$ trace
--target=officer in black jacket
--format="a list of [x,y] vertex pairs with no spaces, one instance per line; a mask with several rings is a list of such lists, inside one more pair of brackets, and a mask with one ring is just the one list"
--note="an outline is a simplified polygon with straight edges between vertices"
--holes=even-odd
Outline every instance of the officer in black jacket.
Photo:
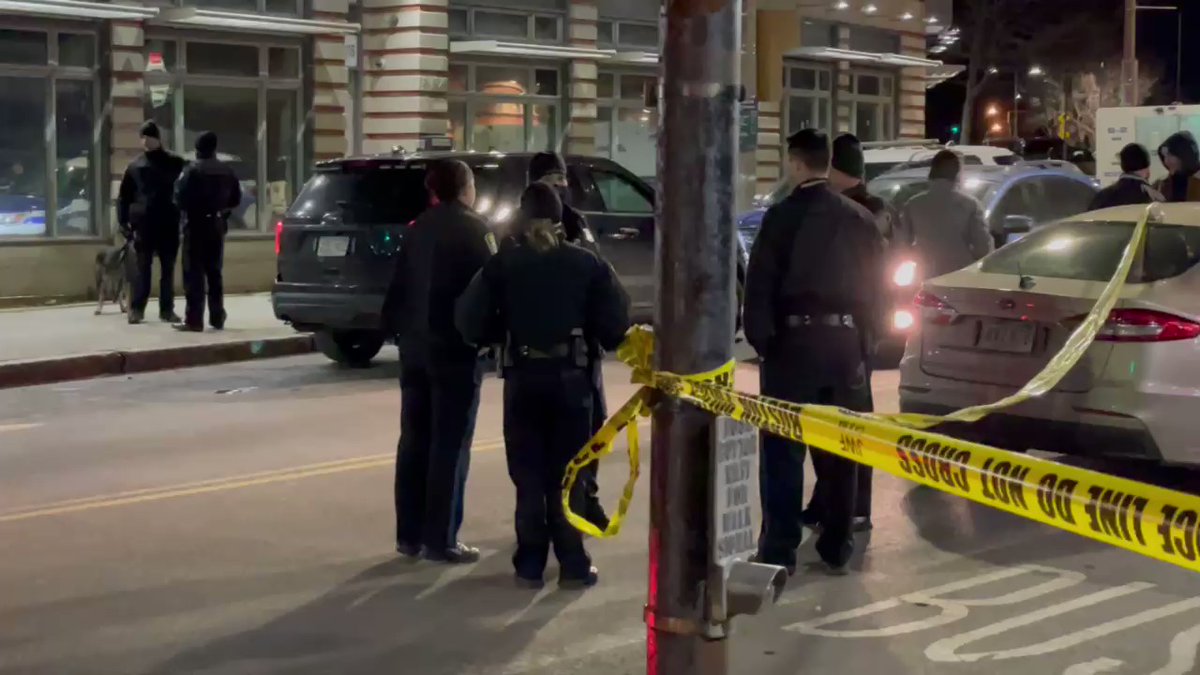
[[629,326],[629,302],[610,266],[583,248],[565,241],[561,230],[562,204],[550,187],[535,182],[523,194],[517,230],[471,284],[457,304],[457,324],[465,339],[480,345],[502,340],[505,344],[504,430],[509,471],[517,492],[516,518],[517,548],[513,558],[518,586],[540,589],[551,543],[560,566],[560,587],[590,587],[598,581],[598,574],[585,550],[581,534],[566,521],[561,504],[561,481],[567,465],[591,436],[593,395],[587,342],[594,342],[608,349],[616,349]]
[[[894,208],[884,200],[869,193],[864,183],[865,171],[865,159],[861,144],[853,134],[842,134],[833,140],[829,184],[830,188],[862,206],[871,214],[882,237],[890,243],[889,250],[905,246],[905,237],[899,230],[900,218]],[[872,528],[871,513],[873,470],[866,466],[859,466],[857,470],[858,480],[854,524],[854,531],[865,531]],[[812,497],[802,519],[805,525],[816,526],[821,523],[824,492],[823,484],[819,479],[814,485]],[[869,383],[871,373],[870,365],[873,354],[873,338],[860,329],[860,335],[863,340],[864,359]],[[873,397],[869,388],[866,393],[870,400],[865,410],[873,410]]]
[[[529,183],[541,183],[553,188],[562,205],[562,226],[566,240],[587,249],[603,260],[599,247],[585,217],[570,205],[570,192],[565,161],[559,154],[552,152],[539,152],[531,158],[529,166]],[[582,493],[583,505],[581,515],[602,530],[607,528],[609,520],[598,497],[598,463],[592,463],[579,472],[578,480]],[[603,386],[603,359],[597,344],[592,346],[594,357],[590,368],[593,385],[593,434],[600,429],[608,418],[606,399]]]
[[1163,195],[1149,183],[1151,160],[1149,152],[1143,145],[1131,143],[1122,148],[1119,154],[1122,176],[1113,184],[1099,191],[1091,201],[1088,211],[1123,205],[1140,204],[1165,201]]
[[207,294],[210,326],[219,331],[224,328],[227,316],[223,303],[223,251],[229,213],[240,204],[242,196],[240,183],[231,167],[216,158],[218,139],[215,133],[209,131],[201,134],[195,143],[196,159],[182,173],[175,186],[175,203],[184,216],[183,239],[183,269],[186,303],[184,322],[175,324],[176,330],[198,332],[203,331],[204,303]]
[[128,166],[121,181],[117,203],[117,217],[120,228],[127,238],[133,239],[137,258],[138,273],[127,321],[132,324],[142,323],[149,298],[154,257],[158,256],[160,268],[159,315],[164,322],[177,322],[181,319],[174,313],[174,271],[179,249],[179,212],[173,201],[174,184],[184,168],[185,160],[162,147],[159,127],[154,121],[146,121],[139,131],[144,152]]
[[[791,195],[768,211],[749,258],[745,293],[745,335],[762,359],[761,390],[764,395],[801,403],[830,404],[857,410],[869,409],[871,398],[861,331],[869,332],[880,322],[884,289],[883,280],[882,239],[869,212],[827,186],[831,147],[823,132],[807,129],[788,138],[788,167],[797,186]],[[801,541],[802,474],[805,446],[766,434],[762,443],[762,495],[764,518],[758,559],[796,571],[796,549]],[[857,464],[821,450],[813,453],[813,464],[825,490],[822,530],[815,548],[831,573],[843,573],[853,551],[852,522],[856,497]]]
[[398,445],[394,496],[397,521],[397,550],[403,555],[450,563],[469,563],[479,560],[479,551],[458,541],[463,497],[478,406],[482,373],[477,348],[462,338],[454,324],[454,304],[463,291],[495,251],[495,239],[484,220],[474,212],[475,186],[471,169],[461,161],[447,160],[430,165],[425,183],[438,203],[419,216],[403,240],[389,297],[390,319],[397,333],[401,364],[401,433]]

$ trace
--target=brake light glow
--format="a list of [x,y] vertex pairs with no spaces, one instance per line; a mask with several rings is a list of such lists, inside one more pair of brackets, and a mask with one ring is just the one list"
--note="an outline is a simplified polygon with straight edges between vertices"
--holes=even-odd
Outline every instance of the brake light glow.
[[911,328],[915,325],[916,320],[912,311],[904,309],[894,310],[893,317],[893,329],[897,331],[905,331]]
[[915,262],[910,260],[906,260],[899,265],[894,272],[892,280],[897,287],[910,287],[916,282],[917,267]]
[[275,253],[277,257],[281,254],[282,244],[283,221],[278,221],[275,225]]
[[950,325],[957,317],[958,313],[953,307],[937,296],[922,289],[916,295],[914,303],[920,311],[922,319],[936,325]]
[[1143,309],[1114,309],[1096,337],[1097,341],[1116,342],[1159,342],[1188,340],[1200,337],[1200,324],[1168,313]]

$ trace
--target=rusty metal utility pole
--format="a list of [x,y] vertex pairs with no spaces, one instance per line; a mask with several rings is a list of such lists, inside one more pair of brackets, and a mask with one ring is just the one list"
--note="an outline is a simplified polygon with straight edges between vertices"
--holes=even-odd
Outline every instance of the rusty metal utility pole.
[[[657,230],[656,367],[683,375],[716,369],[731,358],[735,329],[735,235],[733,226],[737,164],[737,115],[739,93],[741,0],[665,0],[659,144],[660,201]],[[709,574],[709,492],[712,463],[709,450],[715,422],[712,415],[670,399],[657,408],[653,421],[649,587],[647,610],[647,675],[722,675],[728,672],[726,641],[709,633],[706,621],[706,591]]]

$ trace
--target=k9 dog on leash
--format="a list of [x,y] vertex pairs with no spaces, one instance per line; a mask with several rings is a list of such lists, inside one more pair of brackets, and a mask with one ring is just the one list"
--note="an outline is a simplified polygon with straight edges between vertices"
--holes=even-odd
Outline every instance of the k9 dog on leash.
[[128,313],[132,286],[136,279],[137,270],[136,253],[130,240],[126,240],[120,247],[114,247],[97,253],[95,261],[95,286],[97,290],[98,302],[95,312],[97,316],[102,314],[106,302],[116,302],[122,313]]

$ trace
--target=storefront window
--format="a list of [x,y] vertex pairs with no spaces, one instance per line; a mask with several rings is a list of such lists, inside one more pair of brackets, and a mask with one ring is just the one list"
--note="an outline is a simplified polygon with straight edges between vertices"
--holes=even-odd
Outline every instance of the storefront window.
[[94,201],[94,173],[97,169],[92,159],[94,115],[94,87],[91,82],[78,80],[61,80],[56,83],[56,125],[57,233],[66,236],[80,236],[92,233],[92,205]]
[[39,236],[47,233],[46,157],[43,125],[47,116],[45,90],[30,78],[8,77],[0,76],[0,89],[6,92],[4,105],[0,107],[0,236]]
[[847,97],[851,105],[851,120],[853,124],[853,133],[863,141],[880,141],[891,140],[894,136],[895,121],[894,116],[894,74],[883,72],[856,72],[851,73],[852,87]]
[[833,102],[832,81],[832,71],[823,66],[804,64],[793,64],[785,67],[785,108],[786,136],[806,128],[814,128],[830,133],[832,125],[831,111]]
[[550,149],[556,147],[562,126],[561,102],[561,72],[556,69],[519,65],[494,66],[490,65],[455,64],[450,67],[450,80],[448,108],[451,138],[456,149],[486,152],[509,152]]
[[0,30],[0,91],[5,99],[0,107],[0,238],[58,236],[85,236],[97,233],[97,193],[95,176],[98,139],[95,128],[98,111],[96,76],[96,35],[76,32]]
[[300,13],[302,0],[182,0],[181,5],[206,9],[250,13],[266,13],[295,16]]
[[518,11],[514,6],[522,3],[504,2],[504,9],[465,7],[450,7],[447,12],[448,34],[460,38],[465,37],[496,38],[544,43],[562,43],[564,35],[565,6],[558,3],[536,3],[529,9],[545,9],[553,11],[544,12]]
[[258,123],[258,91],[253,88],[193,85],[186,85],[184,89],[184,157],[195,159],[194,146],[196,138],[205,131],[213,131],[219,139],[218,157],[231,165],[241,181],[243,193],[242,205],[234,211],[229,223],[231,229],[253,229],[257,227],[254,205],[258,198],[257,169],[258,156],[256,134]]
[[[210,130],[218,136],[218,157],[229,164],[240,181],[243,195],[241,204],[231,213],[230,230],[262,231],[284,214],[306,171],[300,131],[300,51],[298,45],[221,43],[163,40],[150,35],[146,48],[168,55],[177,50],[186,54],[186,62],[178,69],[147,76],[146,117],[158,121],[166,144],[187,158],[194,158],[194,143],[199,134]],[[266,74],[260,74],[260,64],[266,64]]]
[[266,195],[269,204],[270,222],[274,222],[283,216],[295,193],[300,180],[302,158],[295,153],[298,145],[297,132],[298,107],[297,92],[289,90],[273,90],[268,90],[267,105],[267,125],[268,129],[267,150],[267,186]]
[[596,142],[597,153],[612,159],[640,177],[653,177],[656,173],[657,149],[656,143],[658,120],[657,111],[645,107],[645,94],[651,88],[657,86],[657,79],[653,74],[628,72],[601,72],[598,77],[598,98],[601,104],[597,109]]
[[256,77],[259,73],[259,50],[256,46],[250,45],[196,42],[188,42],[186,50],[187,58],[186,71],[195,74],[242,76]]
[[8,30],[0,30],[0,64],[37,65],[44,65],[48,63],[48,46],[46,33],[40,32]]

